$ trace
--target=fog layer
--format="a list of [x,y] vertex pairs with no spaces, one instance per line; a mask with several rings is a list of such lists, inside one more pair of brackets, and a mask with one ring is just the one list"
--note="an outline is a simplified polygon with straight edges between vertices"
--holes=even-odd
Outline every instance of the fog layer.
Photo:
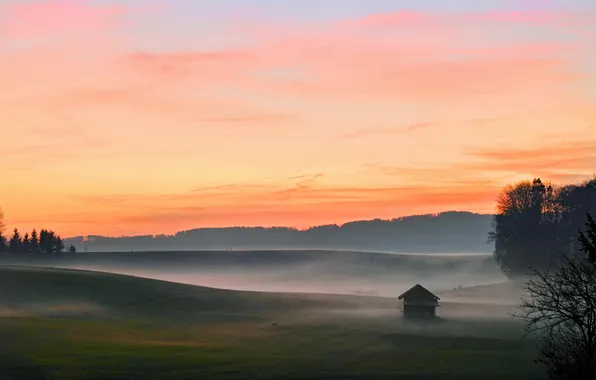
[[[276,292],[345,294],[391,297],[395,297],[417,283],[436,293],[449,294],[458,302],[465,302],[472,294],[454,292],[454,289],[483,285],[502,283],[507,280],[491,257],[486,255],[405,255],[353,252],[323,251],[250,251],[244,252],[206,251],[202,252],[163,252],[63,254],[55,257],[4,257],[1,262],[5,264],[91,270],[144,277],[174,282],[225,289]],[[487,302],[498,303],[503,297],[495,294]],[[509,294],[513,289],[506,288],[502,291]]]

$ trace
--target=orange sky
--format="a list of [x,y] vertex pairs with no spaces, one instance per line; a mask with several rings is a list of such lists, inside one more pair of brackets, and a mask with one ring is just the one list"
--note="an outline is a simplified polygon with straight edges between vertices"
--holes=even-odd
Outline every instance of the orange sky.
[[596,171],[596,13],[576,10],[486,10],[458,9],[454,11],[387,9],[384,13],[366,9],[343,15],[331,8],[327,17],[314,17],[315,10],[303,10],[300,17],[249,7],[213,12],[216,7],[192,5],[205,22],[190,22],[181,16],[186,9],[167,2],[105,1],[11,1],[0,3],[0,125],[1,131],[0,200],[9,228],[52,228],[65,236],[95,234],[156,234],[207,226],[256,225],[308,226],[359,219],[384,218],[449,210],[493,211],[496,194],[505,183],[538,176],[558,183],[584,180]]

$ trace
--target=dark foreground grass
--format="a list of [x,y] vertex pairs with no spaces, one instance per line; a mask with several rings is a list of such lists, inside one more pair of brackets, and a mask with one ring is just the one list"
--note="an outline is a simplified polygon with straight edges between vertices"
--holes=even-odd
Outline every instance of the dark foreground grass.
[[122,322],[105,323],[100,321],[38,318],[5,318],[0,321],[0,378],[5,379],[297,379],[500,379],[528,379],[537,374],[537,369],[532,365],[533,347],[531,343],[513,339],[485,338],[458,336],[439,336],[421,333],[409,334],[406,329],[387,333],[356,322],[335,326],[331,324],[292,324],[275,326],[258,323],[231,323],[188,326]]
[[221,291],[123,276],[80,272],[34,269],[0,268],[0,380],[59,379],[313,379],[489,379],[533,379],[539,371],[532,363],[535,351],[532,341],[520,341],[521,326],[504,318],[467,318],[477,307],[473,305],[444,304],[442,310],[445,320],[435,323],[409,323],[400,318],[393,301],[372,297],[348,297],[292,295]]

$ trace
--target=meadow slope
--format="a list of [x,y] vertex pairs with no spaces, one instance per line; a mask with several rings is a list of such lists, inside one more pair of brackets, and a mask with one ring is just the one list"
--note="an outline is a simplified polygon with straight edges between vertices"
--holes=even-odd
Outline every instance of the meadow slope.
[[6,255],[0,257],[0,264],[22,265],[92,270],[131,275],[202,286],[239,290],[349,294],[376,294],[381,296],[394,297],[416,283],[420,282],[434,291],[446,291],[458,286],[486,285],[506,281],[505,277],[490,255],[418,255],[388,254],[365,252],[306,250],[283,251],[233,251],[158,252],[64,253],[57,255]]
[[175,321],[204,319],[205,315],[214,316],[218,322],[224,316],[241,316],[245,318],[263,318],[281,312],[294,312],[321,310],[329,311],[338,309],[347,310],[370,309],[387,309],[395,306],[395,302],[389,298],[373,297],[329,295],[313,295],[231,291],[183,284],[131,276],[89,271],[47,268],[2,266],[0,270],[0,304],[4,314],[74,316],[104,318],[110,317],[156,319]]
[[520,341],[521,326],[505,316],[511,306],[445,302],[439,313],[443,319],[435,323],[406,322],[399,316],[394,298],[308,294],[294,294],[230,291],[128,276],[73,270],[0,266],[0,378],[37,379],[125,379],[140,378],[163,379],[466,379],[526,379],[538,373],[531,360],[535,353],[532,341]]

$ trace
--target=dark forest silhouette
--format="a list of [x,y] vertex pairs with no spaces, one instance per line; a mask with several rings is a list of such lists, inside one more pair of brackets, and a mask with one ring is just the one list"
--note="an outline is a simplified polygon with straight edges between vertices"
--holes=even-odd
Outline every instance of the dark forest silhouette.
[[[59,253],[65,250],[65,244],[62,238],[52,230],[40,229],[39,235],[35,229],[30,233],[32,234],[26,233],[22,236],[18,229],[16,227],[11,235],[8,239],[0,233],[0,253],[11,253],[16,254],[29,253],[33,254],[40,253]],[[69,246],[69,252],[75,252],[77,249],[73,246]]]
[[561,254],[574,258],[580,258],[583,254],[581,245],[586,242],[578,239],[578,232],[584,233],[589,226],[586,222],[588,214],[596,215],[596,178],[581,183],[557,187],[537,179],[531,181],[524,181],[506,187],[497,200],[497,214],[494,219],[494,228],[490,235],[490,241],[494,242],[494,256],[507,276],[513,277],[527,273],[528,267],[538,270],[545,270],[553,263],[561,259]]
[[490,253],[491,248],[486,241],[486,235],[490,228],[493,215],[451,211],[433,215],[418,215],[386,220],[353,221],[342,225],[325,225],[313,227],[305,230],[283,227],[264,228],[260,227],[204,228],[179,232],[174,235],[115,237],[93,236],[65,239],[66,243],[75,245],[79,251],[118,251],[195,250],[231,250],[286,249],[331,249],[400,252],[481,252]]
[[[26,233],[22,236],[18,228],[14,229],[10,237],[5,236],[4,212],[0,208],[0,253],[22,254],[27,253],[33,254],[42,253],[59,253],[65,250],[65,244],[63,239],[54,231],[46,229],[41,229],[38,235],[36,228],[30,234]],[[69,252],[76,252],[76,248],[72,244],[69,248]]]

